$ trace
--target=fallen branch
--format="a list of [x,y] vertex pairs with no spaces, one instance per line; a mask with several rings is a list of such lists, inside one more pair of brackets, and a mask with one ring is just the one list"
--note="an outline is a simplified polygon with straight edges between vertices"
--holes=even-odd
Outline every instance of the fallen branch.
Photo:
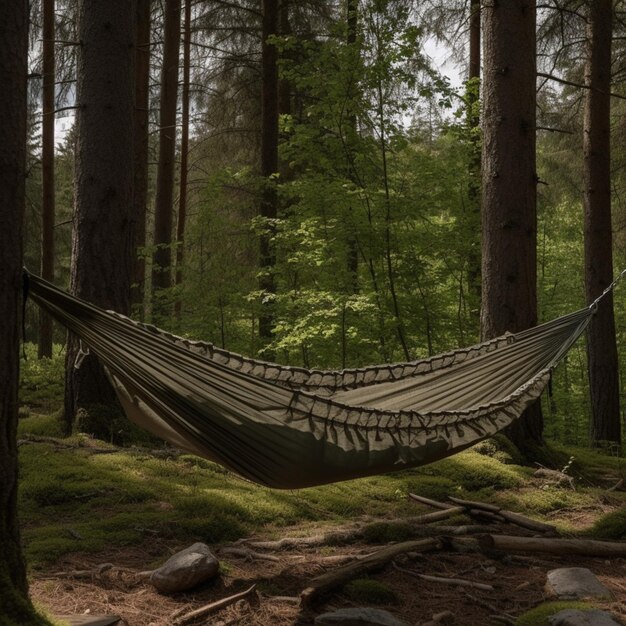
[[465,507],[460,506],[444,509],[431,513],[412,518],[411,523],[414,524],[425,524],[446,519],[453,516],[465,513]]
[[452,623],[455,621],[454,614],[450,611],[444,611],[440,613],[433,614],[431,619],[429,621],[421,623],[420,626],[438,626],[441,624]]
[[431,582],[433,582],[455,586],[476,588],[477,589],[487,591],[493,591],[494,587],[490,585],[471,581],[464,579],[441,577],[430,575],[422,574],[406,568],[397,565],[394,560],[392,564],[395,569],[399,571],[417,578]]
[[409,552],[424,552],[438,549],[442,546],[439,540],[431,539],[404,542],[386,547],[368,556],[311,580],[309,587],[303,590],[300,596],[302,606],[311,605],[316,599],[333,589],[342,585],[353,578],[383,567],[398,555]]
[[240,600],[247,598],[255,593],[256,585],[252,585],[251,587],[244,591],[222,599],[211,603],[183,615],[169,622],[174,626],[182,626],[194,620],[216,612]]
[[488,534],[478,536],[478,544],[483,549],[510,552],[538,552],[561,555],[570,554],[592,557],[602,557],[615,558],[626,557],[626,542],[614,542],[580,539],[539,538],[533,537],[522,537]]
[[227,556],[243,558],[247,560],[263,560],[275,562],[279,562],[281,560],[277,557],[278,556],[260,553],[244,547],[239,548],[233,547],[224,547],[219,550],[219,554],[222,556]]
[[417,495],[418,494],[409,493],[408,496],[411,499],[417,502],[424,504],[433,508],[442,509],[449,509],[454,507],[452,505],[427,498],[426,497]]

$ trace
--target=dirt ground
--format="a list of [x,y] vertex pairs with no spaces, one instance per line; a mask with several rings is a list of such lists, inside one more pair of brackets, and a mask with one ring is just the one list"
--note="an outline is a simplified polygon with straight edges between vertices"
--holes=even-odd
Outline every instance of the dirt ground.
[[[117,614],[130,626],[166,626],[173,623],[175,616],[241,591],[256,583],[258,593],[248,601],[241,601],[194,623],[251,626],[311,624],[317,614],[343,607],[375,605],[371,603],[353,601],[340,589],[309,611],[301,611],[297,599],[310,579],[332,568],[328,556],[367,554],[381,547],[361,544],[267,553],[279,560],[246,559],[229,555],[220,558],[225,563],[224,572],[218,580],[191,593],[168,595],[159,594],[138,574],[157,559],[163,558],[183,547],[156,540],[143,546],[93,555],[74,554],[63,559],[51,571],[37,573],[31,583],[31,594],[35,600],[54,614]],[[576,557],[536,556],[518,556],[490,557],[480,553],[437,552],[396,559],[396,564],[417,573],[464,579],[493,586],[492,591],[426,581],[399,570],[392,565],[368,577],[389,584],[399,598],[396,604],[377,605],[412,624],[422,624],[443,611],[452,611],[455,624],[466,626],[514,623],[515,618],[547,599],[544,588],[547,571],[559,567],[589,567],[614,594],[615,601],[601,605],[626,623],[626,559],[607,560]],[[98,566],[110,562],[115,566],[98,575]]]

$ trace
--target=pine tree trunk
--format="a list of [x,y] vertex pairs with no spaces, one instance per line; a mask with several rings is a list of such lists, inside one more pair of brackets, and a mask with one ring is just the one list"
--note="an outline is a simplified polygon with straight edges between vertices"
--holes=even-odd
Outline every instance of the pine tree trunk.
[[[613,277],[611,208],[610,103],[612,17],[612,0],[598,0],[589,4],[587,27],[587,59],[585,69],[585,82],[588,87],[585,93],[583,149],[584,162],[585,256],[585,286],[588,303],[594,301],[610,283]],[[619,401],[618,364],[612,294],[608,294],[600,303],[596,314],[591,320],[587,334],[589,379],[592,410],[592,441],[621,441]]]
[[271,241],[274,229],[270,222],[277,218],[277,199],[276,182],[271,178],[278,170],[278,52],[276,46],[267,40],[278,33],[278,0],[263,0],[262,37],[262,96],[261,175],[264,181],[260,209],[260,216],[270,221],[260,238],[260,290],[265,293],[264,301],[259,319],[259,333],[261,338],[267,341],[271,340],[274,321],[272,297],[276,291],[274,276],[275,255]]
[[[130,306],[130,289],[133,272],[134,218],[132,207],[133,197],[133,120],[134,98],[133,63],[133,5],[125,0],[82,0],[79,19],[80,52],[78,65],[77,100],[78,105],[75,174],[75,192],[76,204],[74,213],[70,289],[73,294],[105,308],[128,314]],[[117,413],[117,404],[113,390],[95,356],[89,355],[78,370],[74,366],[79,349],[79,341],[72,336],[67,350],[65,407],[66,429],[70,430],[75,417],[80,410],[87,420],[81,427],[101,438],[110,436],[109,420],[112,412]]]
[[[54,237],[55,207],[55,182],[54,165],[55,127],[55,43],[55,0],[43,0],[43,44],[42,49],[43,65],[42,148],[42,217],[41,254],[41,276],[50,282],[54,281],[54,258],[55,254]],[[41,309],[39,313],[39,335],[38,354],[39,358],[52,357],[53,328],[51,316]]]
[[[176,139],[176,116],[178,85],[180,31],[181,0],[165,0],[164,46],[161,77],[159,151],[157,174],[155,209],[154,244],[156,246],[152,276],[152,288],[155,293],[161,289],[166,289],[172,287],[172,261],[171,246],[172,242]],[[167,317],[167,307],[155,305],[154,310],[157,323],[160,317]]]
[[[190,104],[189,100],[190,82],[191,19],[191,0],[186,0],[184,11],[183,44],[183,71],[182,94],[182,118],[181,139],[179,208],[178,212],[177,233],[176,276],[176,285],[180,287],[183,279],[182,268],[184,257],[184,242],[187,207],[188,154],[189,148],[189,120]],[[181,294],[178,294],[175,306],[176,317],[180,318],[182,306]]]
[[[468,74],[469,86],[467,94],[467,120],[469,129],[471,133],[470,145],[468,198],[469,204],[466,220],[466,236],[470,238],[470,246],[468,250],[467,269],[467,279],[470,296],[472,296],[471,305],[472,311],[480,309],[481,292],[480,206],[481,202],[480,194],[481,176],[481,153],[479,127],[480,123],[480,116],[478,111],[480,95],[479,83],[480,79],[481,57],[481,5],[480,0],[472,0],[470,10],[469,73]],[[478,322],[479,318],[478,310],[474,319]]]
[[[537,324],[536,263],[536,177],[535,161],[536,99],[535,3],[527,0],[512,0],[483,6],[484,68],[483,88],[482,265],[482,295],[481,330],[484,340],[508,332],[520,331]],[[540,405],[536,402],[509,430],[508,435],[523,451],[541,441],[543,422]]]
[[0,622],[6,624],[35,625],[48,623],[36,615],[28,599],[26,571],[21,552],[17,514],[18,458],[16,441],[18,414],[19,339],[21,335],[22,289],[23,216],[25,203],[27,102],[26,92],[28,24],[28,3],[24,0],[0,0],[0,150],[0,297],[0,400]]
[[133,207],[136,225],[135,229],[133,286],[132,293],[132,303],[136,305],[143,304],[145,289],[145,260],[139,250],[146,245],[146,218],[148,187],[149,111],[150,102],[149,98],[151,13],[151,0],[136,0],[135,15],[135,99],[134,122],[134,184]]

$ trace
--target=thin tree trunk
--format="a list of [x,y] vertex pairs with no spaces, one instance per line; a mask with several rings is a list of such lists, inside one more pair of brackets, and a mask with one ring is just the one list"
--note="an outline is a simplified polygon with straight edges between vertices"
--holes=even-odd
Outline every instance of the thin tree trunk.
[[[182,113],[180,175],[179,208],[178,212],[177,233],[176,276],[176,285],[180,287],[183,277],[182,268],[184,257],[184,242],[187,207],[188,156],[189,146],[189,119],[190,105],[189,101],[190,75],[191,22],[191,0],[186,0],[184,11],[183,42],[183,71],[182,94]],[[180,318],[182,306],[181,295],[179,292],[176,299],[175,308],[176,317]]]
[[[598,0],[589,3],[587,38],[588,53],[585,69],[585,82],[588,88],[585,92],[583,151],[584,162],[585,252],[585,284],[587,301],[591,302],[597,298],[612,280],[613,271],[612,252],[610,128],[610,100],[612,13],[612,0]],[[612,294],[608,294],[598,306],[597,312],[590,323],[588,331],[588,360],[592,418],[591,436],[593,441],[608,441],[619,442],[621,438],[619,404],[618,366]]]
[[275,254],[273,249],[272,238],[274,231],[271,221],[277,218],[277,194],[275,181],[271,178],[278,170],[278,70],[277,66],[278,54],[276,46],[267,40],[278,33],[278,0],[263,0],[262,39],[262,100],[261,175],[264,182],[259,215],[269,221],[260,238],[260,288],[265,294],[264,301],[259,319],[259,335],[265,341],[271,340],[274,322],[272,297],[276,292],[274,277]]
[[[468,197],[469,203],[465,236],[470,237],[470,246],[468,252],[467,266],[468,288],[473,297],[471,311],[480,309],[481,293],[480,205],[481,166],[480,117],[479,113],[481,53],[481,5],[480,0],[471,0],[470,18],[469,72],[468,76],[469,82],[467,94],[467,118],[470,134],[470,153],[468,174],[469,178]],[[475,321],[479,321],[478,311],[474,317]]]
[[[348,223],[347,260],[347,269],[351,284],[351,293],[358,293],[358,260],[359,256],[357,239],[355,231],[353,206],[349,205],[347,219]],[[351,74],[354,79],[346,96],[348,110],[348,131],[346,141],[346,146],[349,151],[349,166],[353,159],[352,150],[357,133],[357,118],[354,112],[353,101],[356,97],[356,67],[353,67]],[[359,57],[356,48],[358,25],[358,0],[347,0],[347,18],[346,44],[353,49],[351,57],[355,66]]]
[[134,249],[134,264],[132,298],[132,305],[142,305],[144,301],[145,285],[145,259],[141,249],[146,245],[146,219],[148,188],[149,112],[150,101],[149,96],[150,64],[151,0],[136,0],[135,17],[135,93],[134,130],[134,184],[133,207],[136,223]]
[[[165,0],[165,9],[163,61],[161,77],[159,151],[157,171],[155,210],[154,242],[155,248],[152,281],[153,292],[171,287],[171,251],[173,218],[174,180],[176,141],[176,116],[178,84],[181,0]],[[154,310],[158,321],[159,316],[166,317],[166,308],[155,305]]]
[[17,513],[18,459],[16,439],[18,415],[19,341],[21,333],[22,290],[23,217],[25,204],[27,101],[26,77],[27,73],[28,9],[27,0],[0,0],[0,150],[0,280],[0,381],[0,502],[0,615],[6,623],[30,625],[47,624],[45,620],[37,617],[28,599],[28,587],[24,562],[22,557]]
[[[483,7],[484,65],[483,94],[483,155],[482,234],[482,295],[481,328],[483,338],[488,339],[509,332],[520,331],[537,324],[536,263],[536,193],[535,144],[536,111],[535,90],[536,68],[535,33],[536,4],[527,0],[512,0],[505,3],[491,3]],[[508,435],[523,451],[541,441],[543,422],[540,405],[536,402],[508,431]]]
[[[55,50],[54,46],[55,32],[55,0],[43,0],[43,90],[42,123],[42,226],[41,249],[41,276],[50,282],[54,281],[54,264],[55,248],[54,243],[55,197],[54,154],[55,139],[54,135],[55,115]],[[39,313],[39,335],[38,354],[39,358],[52,357],[53,328],[51,316],[41,309]]]
[[[75,203],[70,280],[70,289],[73,294],[105,308],[128,314],[130,307],[130,291],[133,272],[134,220],[133,208],[133,119],[134,105],[133,56],[133,5],[125,0],[81,0],[78,32],[81,42],[78,66],[77,99],[78,104],[75,173]],[[75,337],[70,337],[66,360],[65,427],[70,432],[75,416],[80,412],[84,419],[83,427],[99,437],[110,437],[110,417],[119,411],[114,392],[98,360],[92,354],[84,359],[79,370],[74,367],[81,346]]]

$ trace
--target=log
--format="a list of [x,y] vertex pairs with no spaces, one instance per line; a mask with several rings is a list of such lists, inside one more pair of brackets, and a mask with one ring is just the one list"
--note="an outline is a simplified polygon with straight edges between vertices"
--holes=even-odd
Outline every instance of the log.
[[241,600],[246,598],[255,593],[256,585],[253,585],[244,591],[222,599],[203,606],[177,618],[170,623],[174,626],[181,626],[197,619],[218,611],[240,600]]
[[406,541],[383,548],[370,555],[332,571],[312,579],[309,586],[303,590],[300,596],[302,606],[309,606],[321,596],[354,578],[383,567],[399,555],[408,552],[422,552],[440,549],[442,543],[437,539],[432,538],[422,540]]
[[252,561],[253,560],[263,560],[275,562],[279,562],[280,560],[277,556],[260,553],[243,547],[238,548],[234,547],[224,547],[219,550],[220,556],[226,556],[242,558]]
[[510,552],[537,552],[561,555],[574,555],[605,558],[626,558],[626,542],[614,542],[580,539],[544,538],[486,534],[477,536],[479,546],[483,549]]

